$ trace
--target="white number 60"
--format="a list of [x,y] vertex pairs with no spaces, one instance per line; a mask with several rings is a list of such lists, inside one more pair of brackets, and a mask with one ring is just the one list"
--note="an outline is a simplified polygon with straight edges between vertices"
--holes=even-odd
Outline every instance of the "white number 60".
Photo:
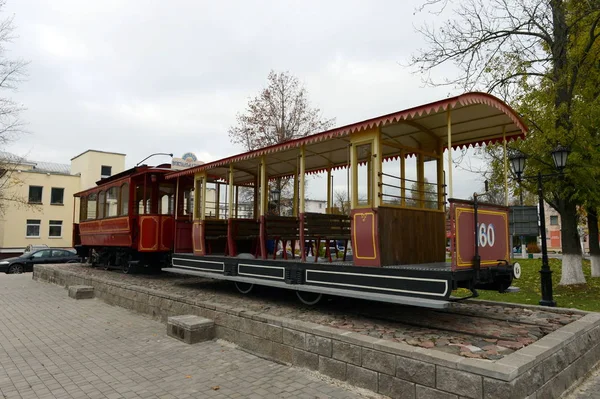
[[493,248],[495,241],[495,232],[493,224],[487,225],[484,223],[480,223],[478,231],[478,239],[480,247],[484,247],[488,245]]

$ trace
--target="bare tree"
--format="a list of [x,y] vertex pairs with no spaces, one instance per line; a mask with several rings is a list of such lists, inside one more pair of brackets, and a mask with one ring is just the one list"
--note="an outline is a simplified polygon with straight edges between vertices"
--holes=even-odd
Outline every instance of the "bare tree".
[[333,206],[337,207],[340,213],[346,215],[350,215],[350,209],[351,211],[350,203],[348,197],[348,193],[345,191],[335,191],[334,194]]
[[[532,128],[529,140],[519,146],[530,158],[529,163],[534,172],[555,173],[548,153],[558,144],[567,145],[579,155],[573,158],[590,162],[590,146],[583,144],[600,140],[597,136],[590,136],[583,127],[584,120],[598,100],[600,81],[597,66],[600,59],[599,43],[600,5],[599,1],[555,0],[424,0],[424,8],[434,7],[436,12],[455,4],[454,15],[440,27],[426,26],[421,30],[430,46],[413,57],[412,64],[423,72],[428,83],[457,86],[467,90],[486,90],[514,102]],[[561,214],[563,263],[560,285],[585,283],[577,225],[577,205],[583,201],[579,193],[581,185],[571,172],[566,172],[564,178],[546,185],[546,201]],[[459,68],[459,74],[442,82],[434,82],[429,78],[431,70],[448,63],[452,63]]]
[[[281,143],[323,131],[334,125],[334,119],[323,119],[320,109],[311,107],[306,89],[296,77],[287,72],[276,72],[272,70],[268,76],[268,85],[255,97],[249,100],[247,109],[236,116],[236,124],[228,129],[231,142],[243,145],[248,150],[252,150]],[[290,197],[290,179],[276,179],[272,186],[281,192],[282,197]]]
[[[15,37],[14,31],[13,16],[0,20],[0,94],[0,115],[0,149],[17,139],[24,131],[24,125],[20,117],[20,112],[24,110],[23,106],[8,96],[7,92],[16,90],[19,84],[25,77],[27,62],[21,59],[15,59],[10,57],[7,47]],[[20,197],[16,188],[24,183],[12,173],[24,160],[3,152],[0,156],[0,213],[4,212],[7,205],[11,203],[26,204],[28,199]],[[0,0],[0,12],[2,12],[7,0]]]

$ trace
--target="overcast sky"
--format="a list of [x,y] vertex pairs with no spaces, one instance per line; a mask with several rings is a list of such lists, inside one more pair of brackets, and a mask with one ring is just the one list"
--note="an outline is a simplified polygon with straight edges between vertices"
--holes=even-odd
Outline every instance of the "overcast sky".
[[[30,60],[28,81],[22,84],[14,97],[28,109],[22,116],[30,133],[8,149],[33,160],[67,163],[74,156],[88,149],[127,153],[128,168],[153,152],[173,152],[177,157],[191,150],[203,161],[215,160],[244,150],[230,143],[226,129],[235,122],[236,113],[244,110],[247,100],[264,88],[269,70],[289,71],[301,80],[309,91],[312,104],[321,108],[325,117],[335,117],[338,126],[400,110],[461,93],[451,88],[423,87],[420,77],[404,66],[413,52],[426,45],[415,29],[426,20],[435,21],[429,13],[413,13],[420,1],[271,1],[113,0],[93,1],[71,0],[8,0],[4,14],[13,14],[18,37],[10,47],[11,54]],[[455,171],[454,197],[466,197],[472,194],[474,177]],[[308,190],[317,198],[322,192]],[[453,73],[450,68],[438,73]],[[158,157],[153,162],[169,161]]]

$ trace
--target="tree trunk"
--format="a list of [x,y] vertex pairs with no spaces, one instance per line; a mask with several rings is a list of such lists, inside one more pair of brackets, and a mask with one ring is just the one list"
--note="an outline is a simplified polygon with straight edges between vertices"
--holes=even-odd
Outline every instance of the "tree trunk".
[[591,261],[591,273],[592,277],[600,277],[600,245],[598,237],[599,237],[598,221],[597,208],[591,207],[588,211],[588,215],[587,219],[588,225],[589,237],[588,235]]
[[580,239],[578,234],[577,217],[577,212],[576,203],[570,200],[559,200],[559,210],[561,217],[561,233],[562,249],[563,253],[562,258],[562,268],[561,279],[559,285],[566,285],[585,284],[586,282],[582,266],[582,255]]

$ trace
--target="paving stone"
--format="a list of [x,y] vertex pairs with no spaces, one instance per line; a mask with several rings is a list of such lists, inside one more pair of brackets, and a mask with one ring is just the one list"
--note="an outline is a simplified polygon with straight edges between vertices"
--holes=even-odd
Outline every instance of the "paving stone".
[[[256,398],[283,397],[288,392],[288,397],[333,398],[357,398],[361,395],[327,383],[299,370],[266,360],[217,341],[208,341],[191,346],[169,338],[165,333],[165,324],[118,307],[111,306],[99,300],[74,301],[64,296],[64,290],[57,286],[32,280],[30,274],[17,275],[0,275],[0,350],[0,398],[98,398],[177,398],[188,399],[200,397],[215,398]],[[293,388],[291,392],[286,390],[291,384]],[[269,341],[272,346],[281,344]],[[218,385],[220,390],[211,390]],[[317,357],[315,353],[305,352]]]

